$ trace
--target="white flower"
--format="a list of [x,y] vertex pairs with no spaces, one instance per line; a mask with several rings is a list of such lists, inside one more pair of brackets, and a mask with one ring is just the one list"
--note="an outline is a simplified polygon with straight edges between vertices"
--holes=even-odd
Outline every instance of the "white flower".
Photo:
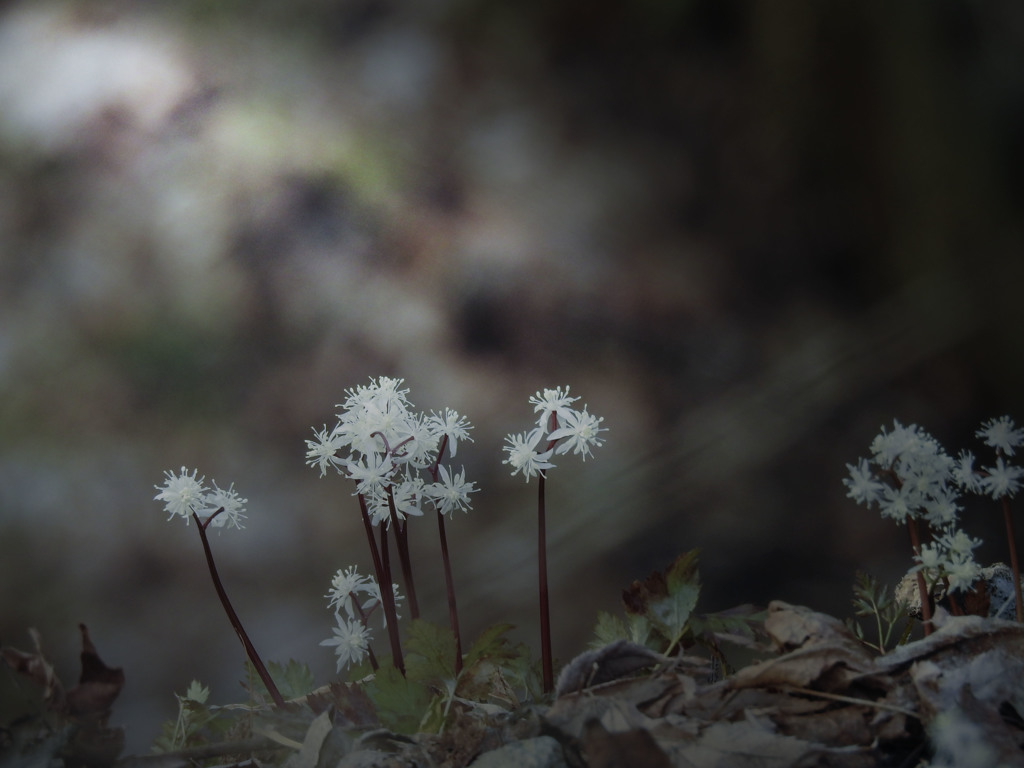
[[938,528],[948,526],[955,522],[960,507],[956,502],[957,497],[955,492],[951,489],[943,487],[938,489],[929,497],[924,499],[923,504],[926,519],[933,528]]
[[391,445],[393,460],[398,464],[405,464],[420,468],[425,467],[432,463],[433,454],[437,446],[437,437],[427,419],[422,416],[409,413],[399,433],[395,434],[401,438],[399,442]]
[[848,490],[847,496],[860,504],[864,504],[869,507],[873,504],[879,502],[885,486],[875,479],[867,459],[860,458],[857,465],[846,464],[850,477],[842,480],[843,484],[847,486]]
[[571,404],[579,399],[578,397],[571,397],[568,393],[570,387],[566,386],[564,391],[559,387],[552,389],[546,389],[529,398],[529,402],[535,406],[534,411],[541,414],[538,420],[539,426],[546,429],[548,424],[549,418],[552,413],[556,414],[560,422],[568,417],[572,412]]
[[427,486],[424,491],[434,502],[440,513],[452,515],[455,510],[466,511],[470,508],[469,494],[476,491],[475,482],[466,482],[464,468],[458,473],[450,474],[445,466],[439,466],[440,481]]
[[[382,606],[382,601],[380,587],[378,583],[375,579],[371,579],[366,592],[371,596],[362,606],[363,613],[369,616],[378,606]],[[397,609],[404,598],[399,592],[399,588],[398,584],[392,584],[392,594],[394,599],[396,610],[396,619],[400,619],[401,615],[397,613]],[[381,614],[382,624],[386,629],[387,623],[387,617],[383,610]]]
[[321,642],[321,646],[335,646],[335,652],[337,656],[337,672],[339,673],[350,664],[359,664],[366,654],[369,646],[370,633],[367,627],[358,619],[344,617],[340,614],[336,614],[337,623],[333,630],[334,636]]
[[244,507],[248,500],[240,497],[231,483],[228,489],[221,489],[213,482],[214,488],[205,495],[204,500],[206,511],[214,516],[209,524],[216,527],[232,526],[240,529],[244,527],[240,521],[245,518]]
[[347,444],[345,437],[337,427],[328,433],[325,425],[323,429],[319,431],[314,430],[315,439],[305,441],[307,446],[307,465],[319,467],[321,477],[325,476],[327,467],[331,465],[340,471],[340,467],[345,462],[337,456],[337,452]]
[[920,554],[914,558],[918,561],[918,565],[911,569],[911,573],[924,569],[928,570],[941,568],[944,561],[944,553],[937,543],[923,544],[920,549]]
[[448,448],[450,457],[454,458],[456,454],[458,441],[463,440],[473,441],[468,434],[468,430],[473,428],[466,419],[450,408],[446,408],[443,416],[435,412],[429,417],[428,422],[437,435],[448,438]]
[[892,518],[899,523],[903,523],[909,517],[917,517],[917,511],[916,500],[910,486],[905,485],[898,488],[887,486],[883,489],[879,503],[882,516]]
[[512,475],[522,472],[527,482],[532,477],[545,470],[555,466],[549,460],[552,454],[552,448],[540,453],[535,450],[540,439],[547,430],[539,426],[528,433],[516,435],[510,434],[505,439],[509,444],[502,449],[510,455],[502,462],[513,466]]
[[997,456],[996,466],[984,468],[986,475],[980,479],[979,483],[983,492],[991,495],[994,500],[1004,497],[1013,497],[1019,488],[1019,481],[1024,472],[1020,467],[1005,464],[1001,456]]
[[549,441],[556,441],[564,438],[567,440],[556,448],[555,453],[560,455],[572,450],[574,454],[581,454],[584,462],[592,447],[600,447],[604,440],[598,436],[599,432],[607,430],[599,426],[603,419],[589,414],[586,407],[581,411],[570,410],[564,418],[564,426],[551,432],[548,436]]
[[153,499],[165,503],[164,510],[169,513],[168,520],[177,515],[183,517],[188,524],[193,512],[199,513],[203,511],[205,505],[204,497],[208,490],[203,483],[205,477],[197,477],[197,470],[193,470],[190,475],[182,465],[180,473],[176,475],[169,471],[165,472],[167,478],[163,486],[154,486],[159,492]]
[[[397,518],[404,520],[408,516],[422,516],[423,512],[420,506],[419,498],[424,486],[424,481],[418,477],[391,487],[392,496],[395,506]],[[390,523],[390,506],[385,492],[383,500],[386,510],[385,514]]]
[[976,436],[984,439],[985,444],[1002,452],[1008,456],[1014,456],[1015,448],[1024,443],[1024,429],[1018,429],[1007,414],[997,419],[992,419],[987,422],[976,432]]
[[981,539],[973,538],[968,535],[961,529],[957,529],[954,533],[947,533],[938,538],[944,548],[953,556],[970,557],[973,550],[982,543]]
[[958,457],[955,465],[952,471],[952,475],[955,481],[964,489],[971,492],[976,492],[980,491],[980,478],[974,469],[973,464],[975,457],[970,451],[962,451]]
[[887,433],[884,426],[871,444],[870,449],[875,458],[875,463],[884,468],[890,468],[894,461],[907,451],[917,449],[923,441],[916,424],[905,428],[895,419],[893,431]]
[[369,453],[360,461],[353,461],[349,460],[346,464],[348,477],[357,482],[357,493],[367,495],[382,493],[385,486],[389,483],[391,474],[394,470],[394,465],[389,456],[376,453]]
[[359,574],[357,566],[350,566],[345,570],[339,569],[332,578],[331,587],[329,591],[325,596],[329,598],[328,606],[338,611],[344,610],[350,618],[355,618],[356,614],[352,596],[364,593],[372,593],[370,585],[374,582],[371,577]]
[[952,554],[950,558],[945,564],[944,573],[948,580],[950,591],[969,591],[981,573],[980,567],[970,555],[965,555]]

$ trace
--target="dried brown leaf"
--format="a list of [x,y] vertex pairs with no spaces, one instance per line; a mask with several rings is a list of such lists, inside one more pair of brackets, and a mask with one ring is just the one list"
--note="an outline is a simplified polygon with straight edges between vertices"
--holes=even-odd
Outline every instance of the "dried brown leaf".
[[86,625],[80,624],[83,648],[80,656],[82,669],[78,685],[66,693],[66,710],[69,715],[99,722],[105,722],[111,706],[123,687],[125,678],[122,669],[109,667],[101,660],[89,636]]
[[44,702],[52,709],[59,710],[64,707],[64,689],[52,666],[45,657],[42,650],[41,637],[36,629],[30,628],[28,633],[33,643],[34,651],[30,653],[7,647],[0,647],[0,657],[16,672],[30,679],[42,689]]

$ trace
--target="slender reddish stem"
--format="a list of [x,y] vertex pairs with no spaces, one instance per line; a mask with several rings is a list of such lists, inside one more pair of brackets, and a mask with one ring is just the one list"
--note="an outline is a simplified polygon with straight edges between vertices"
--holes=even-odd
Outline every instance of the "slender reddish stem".
[[387,496],[391,522],[395,537],[402,572],[409,603],[410,615],[413,620],[419,618],[418,603],[414,584],[408,543],[407,524],[402,525],[399,520],[391,486],[387,486]]
[[450,626],[454,636],[455,646],[455,670],[456,674],[460,673],[463,666],[461,641],[456,600],[445,529],[444,515],[439,510],[437,514],[440,543],[447,594]]
[[[925,636],[930,635],[932,630],[931,621],[931,610],[928,591],[922,570],[917,570],[916,577],[921,602],[922,620]],[[913,551],[915,556],[920,560],[920,541],[919,532],[916,519],[909,517],[907,523]]]
[[249,638],[238,616],[230,602],[220,579],[206,532],[206,526],[222,509],[209,517],[204,524],[193,511],[193,517],[196,522],[214,587],[231,624],[242,643],[247,655],[267,689],[276,706],[285,708],[285,702],[262,660]]
[[1024,600],[1022,596],[1021,580],[1015,542],[1015,537],[1011,511],[1008,497],[1002,496],[1002,506],[1010,554],[1011,566],[1013,574],[1016,605],[1016,617],[1018,622],[1024,621]]
[[[359,603],[357,597],[353,592],[349,592],[349,598],[359,615],[363,628],[368,627],[368,618]],[[369,660],[374,671],[378,670],[379,666],[372,648],[368,646],[367,649]]]
[[[389,570],[385,567],[374,537],[372,524],[370,520],[364,494],[357,494],[362,517],[369,544],[380,591],[382,605],[384,610],[392,653],[392,664],[404,674],[404,661],[398,632],[397,615]],[[386,551],[386,539],[384,542]]]
[[543,687],[545,692],[550,692],[554,689],[550,621],[546,547],[545,477],[542,473],[538,475],[538,561],[539,583],[540,619]]

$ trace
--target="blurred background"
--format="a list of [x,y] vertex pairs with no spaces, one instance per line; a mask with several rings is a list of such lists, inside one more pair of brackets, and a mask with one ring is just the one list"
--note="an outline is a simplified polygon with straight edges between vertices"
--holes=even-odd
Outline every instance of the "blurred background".
[[[563,662],[586,647],[598,610],[619,611],[621,588],[699,546],[705,611],[780,598],[846,617],[856,568],[893,582],[911,565],[905,531],[847,500],[841,480],[883,424],[918,422],[954,451],[971,446],[980,421],[1006,413],[1024,421],[1021,296],[1024,285],[1024,6],[1014,0],[808,3],[701,0],[500,3],[490,0],[86,1],[0,3],[0,643],[28,649],[33,626],[67,683],[77,679],[78,622],[86,622],[103,659],[128,677],[111,722],[128,725],[129,750],[143,753],[193,677],[211,686],[214,703],[241,700],[242,650],[218,604],[194,528],[167,519],[153,497],[165,471],[187,466],[248,498],[248,527],[211,538],[226,589],[265,659],[308,661],[321,684],[335,676],[325,591],[336,568],[371,565],[349,485],[303,465],[310,428],[333,424],[344,390],[380,375],[403,377],[419,409],[456,408],[476,425],[456,459],[480,488],[473,511],[448,525],[464,636],[503,620],[536,649],[535,487],[509,476],[501,450],[504,434],[525,430],[534,417],[526,399],[538,389],[568,384],[608,426],[606,445],[586,464],[564,457],[548,482],[554,649]],[[436,527],[428,517],[410,529],[423,616],[446,622]],[[969,532],[987,537],[980,559],[1006,558],[997,510],[983,504],[964,513]]]

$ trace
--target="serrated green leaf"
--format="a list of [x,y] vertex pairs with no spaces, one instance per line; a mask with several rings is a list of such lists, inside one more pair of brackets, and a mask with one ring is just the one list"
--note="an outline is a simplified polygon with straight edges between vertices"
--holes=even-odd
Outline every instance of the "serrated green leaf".
[[190,684],[184,696],[185,700],[196,702],[203,705],[206,702],[210,692],[209,688],[204,686],[197,680],[193,680]]
[[[315,682],[308,665],[290,659],[285,665],[271,661],[266,666],[271,677],[284,699],[292,699],[304,696],[315,688]],[[247,679],[241,682],[243,688],[266,701],[271,700],[266,688],[251,662],[246,659],[245,663]]]
[[619,640],[629,639],[629,632],[624,621],[618,617],[604,611],[600,611],[594,631],[594,639],[589,646],[593,648],[600,648]]
[[513,658],[516,654],[505,635],[515,626],[507,623],[499,623],[487,627],[476,640],[464,656],[464,668],[474,667],[479,661],[486,659],[502,659]]
[[455,657],[456,653],[454,636],[449,628],[436,625],[421,619],[415,619],[410,624],[405,644],[405,667],[407,677],[413,681],[430,685],[441,686],[446,681],[452,681],[456,678],[455,667]]
[[699,549],[694,549],[677,557],[666,571],[666,581],[670,595],[682,588],[695,588],[699,591],[700,586],[699,582],[698,563]]
[[365,688],[367,694],[373,702],[378,716],[383,726],[399,733],[410,734],[418,731],[434,697],[432,693],[424,684],[407,679],[399,670],[392,666],[382,666],[377,671],[373,679],[367,682]]
[[648,607],[648,616],[657,628],[670,639],[670,648],[683,636],[687,622],[696,606],[699,593],[699,584],[681,582],[676,584],[675,589],[670,589],[669,595],[649,602]]

